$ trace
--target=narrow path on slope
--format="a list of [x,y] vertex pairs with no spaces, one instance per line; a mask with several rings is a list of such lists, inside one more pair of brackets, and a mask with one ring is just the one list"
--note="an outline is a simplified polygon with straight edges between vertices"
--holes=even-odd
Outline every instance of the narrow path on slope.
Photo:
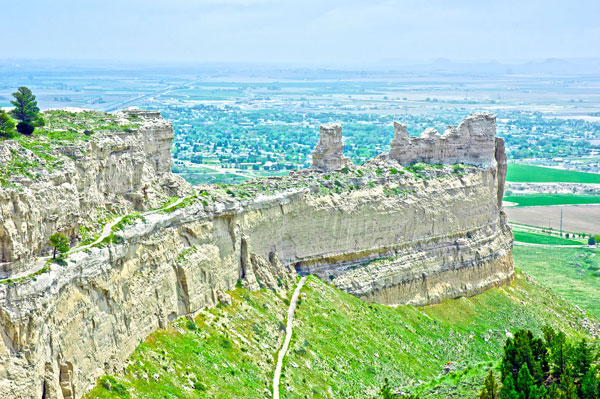
[[[103,227],[102,232],[98,239],[91,243],[83,246],[74,248],[64,254],[68,255],[85,250],[99,243],[106,238],[112,233],[112,228],[120,222],[126,215],[118,216],[114,221],[108,223]],[[33,268],[4,279],[0,279],[0,284],[7,281],[19,279],[36,273],[44,267],[47,261],[51,259],[51,256],[47,256],[38,258]],[[142,213],[143,216],[150,215],[161,211],[170,209],[178,205],[188,197],[180,197],[174,202],[162,208]]]
[[279,399],[279,386],[283,360],[288,349],[292,336],[293,322],[293,318],[301,288],[307,280],[308,276],[303,276],[300,280],[294,292],[289,306],[287,318],[286,333],[283,345],[279,352],[275,371],[273,379],[273,399]]

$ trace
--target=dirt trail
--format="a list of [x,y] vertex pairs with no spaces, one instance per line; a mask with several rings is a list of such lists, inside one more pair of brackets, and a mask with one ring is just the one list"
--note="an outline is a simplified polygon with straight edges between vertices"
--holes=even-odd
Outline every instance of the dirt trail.
[[[67,252],[65,255],[68,255],[85,250],[99,243],[112,233],[112,228],[122,220],[127,215],[123,215],[118,217],[104,226],[101,234],[98,239],[91,243],[86,245],[74,248]],[[34,267],[5,279],[1,279],[0,283],[10,280],[13,280],[28,276],[37,272],[43,268],[48,260],[52,258],[49,256],[39,257],[34,265]],[[160,209],[149,211],[141,214],[144,216],[150,215],[161,211],[170,209],[178,205],[188,197],[182,197],[173,203]]]
[[297,304],[298,298],[302,287],[306,281],[307,276],[303,276],[300,280],[294,292],[289,306],[287,318],[286,333],[283,345],[279,352],[275,371],[273,379],[273,399],[279,399],[279,385],[282,368],[282,364],[290,343],[292,335],[293,323],[293,318]]

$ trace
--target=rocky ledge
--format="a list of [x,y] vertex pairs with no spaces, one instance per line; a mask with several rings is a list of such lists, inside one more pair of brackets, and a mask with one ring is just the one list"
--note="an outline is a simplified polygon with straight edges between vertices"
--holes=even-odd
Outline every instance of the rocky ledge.
[[[63,266],[53,264],[47,272],[0,285],[0,317],[4,339],[0,343],[0,397],[29,398],[80,398],[101,374],[121,371],[128,356],[147,335],[180,317],[193,315],[203,307],[230,302],[226,292],[240,283],[250,289],[286,290],[294,281],[296,272],[310,272],[365,300],[393,305],[403,303],[426,304],[457,296],[477,294],[490,287],[509,283],[513,278],[512,235],[500,206],[507,164],[501,140],[495,137],[495,118],[489,114],[474,115],[464,121],[448,139],[433,138],[430,131],[417,145],[422,149],[417,152],[405,147],[403,155],[384,154],[360,167],[352,165],[343,157],[341,126],[326,126],[315,157],[315,168],[293,172],[288,177],[263,179],[227,187],[196,187],[193,192],[183,182],[168,186],[186,196],[174,203],[160,204],[160,195],[144,197],[142,181],[154,182],[147,187],[161,194],[160,181],[178,182],[168,169],[168,124],[155,115],[143,116],[146,130],[127,132],[139,140],[132,140],[123,152],[100,157],[88,148],[77,162],[97,168],[74,172],[71,176],[90,176],[85,182],[105,182],[109,188],[109,176],[131,176],[131,184],[121,185],[124,200],[106,202],[108,189],[102,190],[102,204],[126,204],[125,211],[158,207],[155,211],[137,213],[116,226],[111,236],[96,245],[70,255]],[[39,181],[28,187],[13,188],[21,206],[33,202],[47,218],[58,210],[46,204],[52,185]],[[35,248],[19,259],[27,269],[42,247],[43,234],[26,237]],[[72,177],[73,202],[86,203],[85,189],[104,186],[89,183],[79,186]],[[456,163],[460,151],[470,151],[469,142],[475,142],[485,153]],[[3,223],[21,225],[27,216],[3,212]],[[127,137],[106,135],[103,148],[112,148]],[[4,240],[13,249],[23,240],[19,234],[4,234]],[[461,142],[448,153],[439,140]],[[118,170],[118,159],[124,169],[137,165],[139,174]],[[141,155],[137,162],[128,163],[135,153]],[[429,158],[418,158],[424,153],[431,154]],[[444,154],[452,154],[445,163]]]

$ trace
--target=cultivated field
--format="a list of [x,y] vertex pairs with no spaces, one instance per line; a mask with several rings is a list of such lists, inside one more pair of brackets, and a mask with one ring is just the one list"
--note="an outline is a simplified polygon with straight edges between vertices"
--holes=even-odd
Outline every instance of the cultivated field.
[[556,230],[560,228],[560,220],[561,208],[563,211],[563,230],[567,231],[587,233],[600,233],[600,205],[566,205],[564,206],[514,207],[506,207],[505,211],[510,222],[536,226],[551,227]]
[[522,195],[508,196],[504,197],[504,200],[516,204],[515,206],[543,206],[575,204],[600,204],[600,196],[594,195],[563,194],[532,194],[530,195]]
[[523,164],[509,163],[507,176],[506,180],[510,182],[560,182],[583,183],[595,183],[600,184],[600,174],[557,169]]
[[527,243],[549,245],[581,245],[584,243],[569,239],[558,237],[548,235],[516,230],[513,230],[515,241]]

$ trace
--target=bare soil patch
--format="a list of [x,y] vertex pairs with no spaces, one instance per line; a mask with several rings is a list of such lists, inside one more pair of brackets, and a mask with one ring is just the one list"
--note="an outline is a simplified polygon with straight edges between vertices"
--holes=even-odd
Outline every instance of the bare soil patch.
[[560,229],[560,222],[561,208],[563,211],[563,230],[572,232],[593,233],[597,234],[600,233],[600,205],[568,205],[564,206],[546,206],[524,207],[510,207],[504,208],[510,222],[546,227],[550,226],[555,229]]

